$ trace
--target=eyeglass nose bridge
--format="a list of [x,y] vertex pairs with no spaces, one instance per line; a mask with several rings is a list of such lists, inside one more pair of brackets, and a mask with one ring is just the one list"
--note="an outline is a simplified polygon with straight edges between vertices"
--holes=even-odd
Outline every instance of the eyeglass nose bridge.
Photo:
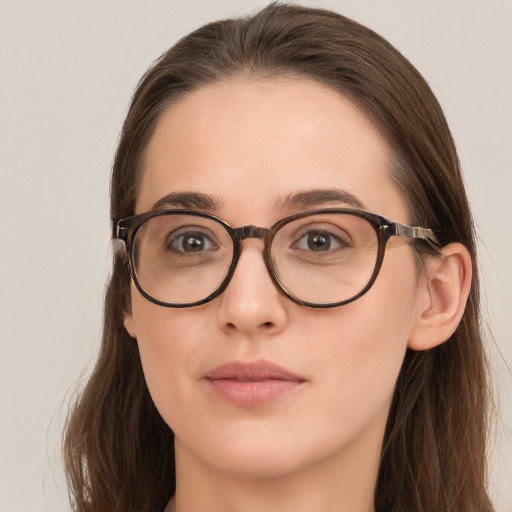
[[263,255],[263,259],[268,272],[272,280],[279,289],[281,286],[275,275],[273,265],[271,261],[270,255],[269,238],[272,230],[268,228],[260,227],[252,225],[247,225],[232,230],[234,245],[233,259],[227,276],[223,285],[217,294],[220,294],[227,287],[238,265],[238,263],[242,250],[242,244],[243,240],[250,238],[260,239],[264,241]]
[[239,242],[249,238],[254,238],[265,239],[270,230],[267,228],[260,227],[252,225],[243,226],[234,230],[238,241]]

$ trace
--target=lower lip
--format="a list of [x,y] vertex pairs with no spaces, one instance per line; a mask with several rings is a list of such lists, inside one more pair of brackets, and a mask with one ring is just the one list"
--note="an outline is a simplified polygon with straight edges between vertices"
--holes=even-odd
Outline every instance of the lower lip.
[[277,399],[294,391],[301,387],[304,382],[293,380],[269,379],[258,381],[243,381],[231,379],[207,379],[210,385],[218,396],[225,401],[235,406],[243,408],[256,408],[272,402]]

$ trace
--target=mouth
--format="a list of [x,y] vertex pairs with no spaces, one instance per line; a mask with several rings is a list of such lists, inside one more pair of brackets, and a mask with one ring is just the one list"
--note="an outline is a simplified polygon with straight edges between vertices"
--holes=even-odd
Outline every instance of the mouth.
[[238,361],[232,361],[221,365],[206,373],[205,380],[217,396],[224,401],[241,408],[257,408],[270,403],[298,389],[304,385],[306,379],[275,364],[265,361],[261,361],[246,363]]

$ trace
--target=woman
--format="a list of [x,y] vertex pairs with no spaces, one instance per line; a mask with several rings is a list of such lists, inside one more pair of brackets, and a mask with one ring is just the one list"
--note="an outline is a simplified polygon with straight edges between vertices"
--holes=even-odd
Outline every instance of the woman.
[[485,488],[486,377],[479,325],[478,281],[472,223],[451,135],[437,101],[416,69],[377,34],[335,13],[293,6],[271,5],[252,17],[209,24],[186,37],[154,63],[137,88],[123,128],[113,169],[111,209],[115,239],[120,241],[106,298],[103,346],[96,368],[70,419],[66,439],[66,458],[75,511],[208,511],[225,510],[476,511],[493,510]]

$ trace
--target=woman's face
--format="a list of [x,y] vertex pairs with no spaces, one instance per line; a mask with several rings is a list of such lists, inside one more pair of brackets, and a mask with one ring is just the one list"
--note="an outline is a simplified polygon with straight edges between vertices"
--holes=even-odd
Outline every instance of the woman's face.
[[[298,306],[278,291],[270,279],[262,257],[263,242],[258,239],[245,239],[238,267],[226,291],[211,302],[191,308],[173,309],[151,304],[132,285],[132,310],[125,318],[126,329],[137,339],[148,386],[158,410],[175,433],[177,460],[192,460],[210,470],[245,475],[281,475],[307,468],[323,461],[348,461],[355,469],[371,460],[377,461],[394,386],[417,314],[417,275],[410,241],[395,236],[389,241],[381,272],[370,291],[354,302],[338,308],[314,309]],[[385,140],[363,114],[335,90],[306,79],[263,79],[251,77],[235,79],[196,90],[169,108],[161,120],[147,149],[136,207],[137,213],[151,210],[157,202],[170,193],[196,193],[210,196],[213,204],[200,208],[197,203],[173,205],[211,211],[235,227],[250,225],[268,227],[285,216],[322,207],[353,207],[357,203],[363,209],[406,224],[409,220],[403,199],[389,178],[389,149]],[[340,190],[340,199],[310,196],[308,205],[284,200],[309,191]],[[266,363],[277,365],[283,370],[267,369]]]

